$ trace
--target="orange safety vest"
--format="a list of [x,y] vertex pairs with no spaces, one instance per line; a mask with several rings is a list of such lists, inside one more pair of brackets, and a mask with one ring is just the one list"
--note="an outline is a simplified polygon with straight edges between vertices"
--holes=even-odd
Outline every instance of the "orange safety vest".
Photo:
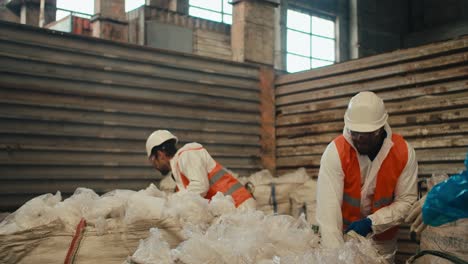
[[[225,195],[231,195],[234,201],[235,206],[237,207],[252,196],[248,190],[234,177],[216,161],[216,166],[209,172],[207,176],[209,181],[210,186],[204,198],[210,200],[217,192],[221,192]],[[186,187],[188,186],[190,182],[188,178],[182,173],[177,162],[177,168],[179,171],[183,185]],[[182,151],[177,155],[180,156],[184,151],[200,150],[204,147],[198,147],[200,148],[187,149]]]
[[[361,174],[359,164],[357,157],[357,152],[346,140],[342,134],[334,140],[340,159],[342,168],[344,173],[344,186],[342,207],[343,231],[347,228],[349,224],[364,217],[361,214],[360,208],[361,192]],[[393,145],[381,166],[377,175],[377,180],[371,210],[372,213],[383,207],[390,205],[394,199],[394,192],[398,179],[407,163],[408,157],[408,151],[406,143],[402,136],[393,133],[392,137]],[[398,227],[393,227],[380,234],[376,235],[374,239],[381,240],[391,240],[397,235]]]

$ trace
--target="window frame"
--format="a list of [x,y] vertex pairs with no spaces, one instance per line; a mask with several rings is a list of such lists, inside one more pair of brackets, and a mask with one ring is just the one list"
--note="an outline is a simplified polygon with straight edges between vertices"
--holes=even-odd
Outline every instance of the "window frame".
[[[313,67],[311,62],[314,60],[323,62],[327,62],[331,63],[330,65],[337,63],[338,61],[337,56],[338,58],[337,44],[338,46],[337,17],[335,16],[321,13],[316,11],[306,10],[302,8],[288,7],[286,11],[285,35],[286,39],[285,60],[286,71],[288,71],[288,54],[308,59],[310,67],[299,71],[303,71],[323,67],[325,66]],[[305,34],[309,39],[311,44],[309,50],[310,56],[288,51],[288,31],[290,30],[297,33]],[[312,52],[313,44],[313,37],[321,38],[322,39],[333,40],[334,44],[334,59],[332,62],[331,60],[314,57]],[[289,27],[287,22],[289,18],[288,13],[289,10],[307,15],[309,16],[310,20],[310,32],[300,31],[302,30],[294,29]],[[313,17],[315,17],[333,22],[334,28],[334,36],[333,38],[326,36],[318,35],[313,33]]]
[[[228,13],[226,13],[224,7],[224,0],[217,0],[221,2],[221,11],[219,11],[212,9],[207,8],[194,5],[192,5],[190,0],[188,0],[188,6],[189,14],[190,16],[199,18],[216,22],[225,24],[232,25],[233,13],[234,12]],[[196,8],[199,9],[206,11],[217,13],[221,15],[221,21],[217,21],[209,19],[209,18],[191,15],[190,14],[190,7]],[[230,16],[231,18],[231,23],[229,23],[225,22],[225,16]],[[227,2],[230,3],[231,1]],[[209,0],[212,1],[214,0]]]

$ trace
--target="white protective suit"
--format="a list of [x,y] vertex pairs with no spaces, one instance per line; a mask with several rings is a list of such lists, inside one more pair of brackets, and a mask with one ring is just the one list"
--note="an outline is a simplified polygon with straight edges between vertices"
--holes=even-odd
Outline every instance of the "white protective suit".
[[[209,187],[208,173],[214,169],[216,165],[216,162],[201,144],[193,142],[186,144],[178,150],[170,162],[172,174],[179,190],[186,189],[191,192],[197,193],[204,197],[208,193]],[[250,208],[255,209],[256,203],[254,199],[250,198],[242,203],[238,208]],[[190,182],[186,188],[183,184],[180,171],[187,177]],[[189,149],[198,149],[196,150],[185,151]],[[182,151],[183,153],[179,155]]]
[[[403,171],[398,180],[395,190],[395,195],[393,203],[371,214],[371,204],[376,185],[377,174],[382,163],[393,145],[392,139],[392,132],[390,127],[387,123],[384,128],[387,134],[383,144],[375,159],[372,162],[367,155],[357,155],[361,173],[361,211],[363,218],[367,216],[372,220],[372,230],[374,234],[379,234],[392,227],[401,224],[417,198],[417,177],[418,167],[414,150],[407,142],[408,148],[408,161]],[[316,219],[319,225],[322,238],[322,246],[330,248],[336,248],[343,244],[342,214],[341,207],[343,198],[344,178],[344,174],[338,152],[333,141],[327,147],[322,156],[317,185],[317,206]],[[384,255],[393,254],[396,249],[396,239],[393,241],[381,242],[377,242],[378,250]],[[345,127],[343,134],[348,143],[354,148],[349,131]],[[388,259],[392,262],[393,256]]]

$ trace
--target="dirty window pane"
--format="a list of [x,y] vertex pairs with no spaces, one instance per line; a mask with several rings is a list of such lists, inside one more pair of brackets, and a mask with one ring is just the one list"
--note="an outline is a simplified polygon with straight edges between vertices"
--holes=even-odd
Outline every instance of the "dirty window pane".
[[312,68],[321,67],[332,64],[336,61],[336,45],[335,18],[323,14],[319,14],[312,12],[289,10],[287,11],[286,56],[286,65],[287,71],[292,72],[310,69]]
[[222,4],[221,0],[190,0],[189,3],[190,6],[198,7],[215,11],[220,12],[221,12],[221,8]]
[[224,15],[223,18],[223,22],[227,24],[232,24],[232,16],[230,15]]
[[223,12],[227,14],[232,14],[232,4],[229,3],[233,0],[223,0]]
[[125,11],[128,12],[137,8],[143,5],[145,5],[145,0],[125,0]]
[[[78,1],[62,0],[57,0],[56,4],[57,8],[65,9],[68,10],[87,14],[92,15],[94,14],[94,0],[82,0]],[[57,14],[56,20],[59,20],[64,17],[70,15],[70,13],[65,11],[59,10],[57,10],[56,16]]]
[[326,37],[331,38],[335,38],[335,23],[331,20],[321,18],[313,16],[312,17],[312,34]]
[[198,17],[214,21],[218,22],[222,22],[222,20],[221,13],[210,11],[194,7],[190,7],[189,10],[189,15]]
[[305,56],[310,56],[310,35],[291,30],[287,30],[287,52],[289,52]]
[[324,38],[313,36],[312,37],[312,57],[315,58],[332,61],[335,61],[335,41],[331,39]]
[[291,72],[296,72],[310,69],[311,65],[310,64],[310,59],[306,57],[303,57],[291,54],[287,54],[287,71],[293,73]]
[[311,28],[310,16],[306,14],[291,10],[287,10],[287,28],[293,29],[301,31],[308,33],[310,33],[311,29],[310,26]]

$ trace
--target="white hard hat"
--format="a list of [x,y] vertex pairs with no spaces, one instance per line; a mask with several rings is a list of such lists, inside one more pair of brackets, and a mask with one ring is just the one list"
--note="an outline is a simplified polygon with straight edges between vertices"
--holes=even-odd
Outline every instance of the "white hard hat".
[[367,91],[363,91],[352,97],[349,103],[344,117],[345,127],[352,131],[361,132],[370,132],[375,131],[382,127],[386,124],[388,116],[387,112],[386,112],[383,100],[374,93]]
[[146,149],[148,157],[151,155],[151,150],[156,146],[158,146],[170,139],[175,139],[177,144],[178,138],[175,136],[170,132],[166,130],[157,130],[152,133],[147,139],[146,144]]

